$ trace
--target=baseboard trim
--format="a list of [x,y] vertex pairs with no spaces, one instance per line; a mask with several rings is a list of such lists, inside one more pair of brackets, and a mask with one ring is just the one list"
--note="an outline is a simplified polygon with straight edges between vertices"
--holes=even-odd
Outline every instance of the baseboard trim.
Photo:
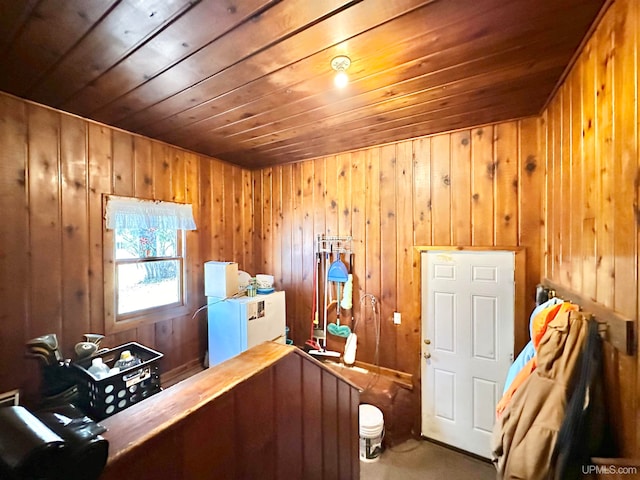
[[163,388],[168,388],[183,380],[192,376],[204,370],[204,367],[199,359],[194,359],[165,373],[161,373],[161,384]]

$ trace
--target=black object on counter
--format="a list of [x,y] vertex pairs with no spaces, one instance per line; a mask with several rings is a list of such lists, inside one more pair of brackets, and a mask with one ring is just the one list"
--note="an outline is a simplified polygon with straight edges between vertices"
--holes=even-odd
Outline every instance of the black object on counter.
[[65,441],[64,454],[64,460],[59,467],[59,473],[57,478],[68,480],[94,480],[99,477],[106,464],[108,453],[108,441],[99,435],[105,431],[104,427],[96,423],[88,417],[80,413],[78,409],[70,405],[65,409],[57,409],[60,411],[42,412],[35,413],[39,419],[48,427]]
[[33,414],[21,406],[0,408],[0,478],[12,480],[97,480],[106,464],[108,453],[108,441],[98,434],[106,431],[104,427],[96,423],[72,405],[68,405],[53,411],[43,411]]
[[64,445],[64,440],[48,428],[37,418],[23,407],[19,406],[0,407],[0,478],[5,478],[13,480],[24,479],[30,479],[47,480],[58,479],[57,474],[60,470]]

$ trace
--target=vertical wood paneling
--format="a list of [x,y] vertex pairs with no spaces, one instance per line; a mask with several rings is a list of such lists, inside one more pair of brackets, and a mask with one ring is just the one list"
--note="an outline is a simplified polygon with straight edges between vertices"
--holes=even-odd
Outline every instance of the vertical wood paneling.
[[471,158],[472,206],[471,216],[472,222],[472,245],[477,246],[494,246],[494,175],[495,169],[493,155],[493,148],[492,127],[482,127],[471,130]]
[[[374,148],[366,152],[366,187],[367,191],[365,209],[366,215],[366,277],[365,292],[380,300],[381,286],[381,234],[380,230],[382,209],[380,203],[380,148]],[[374,363],[379,360],[380,326],[381,319],[380,312],[380,304],[372,306],[368,297],[362,305],[363,335],[359,337],[358,358]]]
[[495,170],[496,180],[496,245],[505,245],[509,246],[517,244],[518,208],[518,127],[516,121],[497,125],[494,130],[496,142],[495,148],[496,158]]
[[276,365],[274,375],[274,393],[276,397],[274,401],[275,412],[274,419],[276,427],[276,479],[289,478],[303,478],[303,444],[300,440],[303,436],[303,424],[306,420],[302,415],[302,398],[301,394],[302,378],[302,359],[296,355],[289,355]]
[[[396,185],[396,222],[397,226],[396,293],[396,301],[393,310],[404,309],[404,317],[400,325],[394,325],[396,339],[396,365],[399,370],[414,373],[415,363],[415,355],[419,350],[420,313],[414,301],[414,288],[413,267],[419,255],[413,248],[413,196],[398,194],[410,185],[413,185],[413,159],[412,142],[408,141],[397,144],[395,177]],[[414,356],[406,354],[405,350],[413,352]]]
[[[196,358],[203,358],[202,354],[206,349],[206,343],[204,339],[204,331],[198,318],[192,318],[193,313],[206,301],[203,294],[203,263],[201,259],[200,241],[199,230],[184,232],[188,259],[185,266],[188,286],[186,293],[186,300],[190,313],[181,318],[174,318],[174,331],[179,331],[179,336],[174,341],[180,341],[180,357],[178,362],[180,366],[192,361]],[[174,201],[191,204],[194,217],[197,226],[201,226],[198,192],[198,172],[194,154],[178,150],[170,149],[172,175],[171,194]],[[138,339],[141,332],[138,327]]]
[[245,271],[250,272],[255,272],[254,261],[254,250],[253,246],[254,240],[253,215],[254,200],[253,195],[252,176],[251,172],[244,170],[242,172],[242,221],[241,223],[243,235],[243,253],[242,264]]
[[325,197],[327,193],[325,187],[325,159],[318,159],[309,163],[313,163],[314,177],[314,232],[315,234],[314,241],[318,234],[327,234],[326,212],[324,206]]
[[[337,163],[336,167],[338,172],[337,179],[337,195],[339,216],[338,227],[338,234],[342,236],[348,236],[352,234],[351,221],[352,208],[351,189],[352,185],[351,176],[351,153],[340,155],[336,157]],[[313,178],[309,180],[313,183]]]
[[134,139],[130,134],[118,130],[114,130],[112,138],[113,146],[113,166],[112,193],[116,195],[127,196],[132,196],[134,193],[134,153],[133,149]]
[[253,191],[254,195],[253,220],[254,245],[253,247],[254,251],[253,260],[254,269],[253,274],[261,268],[265,251],[262,244],[262,217],[263,213],[262,206],[262,171],[255,171],[252,173]]
[[321,373],[321,383],[322,387],[321,394],[322,424],[323,475],[323,478],[331,479],[335,479],[339,478],[339,455],[338,444],[334,439],[338,438],[339,434],[338,426],[339,424],[338,409],[338,382],[335,376],[328,372],[323,370]]
[[614,243],[615,217],[613,199],[613,173],[614,169],[613,148],[613,109],[612,98],[614,85],[613,80],[613,68],[614,64],[613,51],[613,15],[607,15],[602,20],[595,37],[597,45],[596,60],[596,123],[597,127],[596,136],[596,155],[599,161],[599,166],[596,179],[599,184],[597,208],[597,217],[601,220],[596,233],[597,257],[596,267],[597,283],[597,302],[608,307],[613,307],[614,291]]
[[87,138],[86,123],[76,117],[62,116],[60,129],[61,143],[60,157],[61,170],[62,244],[62,263],[64,271],[62,278],[62,335],[64,355],[72,357],[72,346],[83,339],[77,332],[90,332],[89,279],[89,259],[87,187],[87,153],[86,142]]
[[[306,273],[313,264],[313,254],[306,247],[308,237],[307,216],[314,215],[314,233],[352,235],[354,239],[354,320],[358,321],[358,360],[407,371],[419,377],[420,308],[419,265],[413,251],[415,245],[438,244],[445,246],[471,242],[494,245],[494,225],[501,225],[496,235],[505,246],[526,246],[531,253],[527,260],[528,277],[523,290],[530,300],[540,277],[541,248],[543,227],[542,198],[544,179],[544,164],[538,152],[539,129],[535,118],[523,123],[513,122],[419,139],[292,164],[292,190],[294,201],[282,206],[283,224],[288,221],[292,226],[291,248],[283,246],[290,255],[290,267],[282,262],[282,276],[288,270],[293,282],[286,296],[295,298],[294,308],[288,307],[287,320],[296,332],[292,336],[296,344],[302,345],[309,335],[312,278]],[[330,337],[330,348],[342,351],[341,339]],[[359,304],[364,293],[376,296],[375,315],[369,297]],[[393,325],[393,311],[402,313],[402,324]],[[307,209],[310,185],[313,185],[313,210]],[[350,313],[343,310],[343,321],[348,322]],[[336,320],[332,308],[329,323]],[[494,144],[493,131],[500,137]]]
[[212,219],[213,215],[213,194],[212,183],[213,181],[211,172],[213,163],[204,157],[197,157],[196,161],[199,163],[200,177],[200,219],[203,225],[198,227],[201,233],[200,246],[202,250],[203,257],[203,261],[216,260],[213,250],[213,223]]
[[[113,317],[113,270],[103,268],[112,256],[109,242],[113,234],[103,228],[103,197],[108,194],[133,195],[141,198],[171,200],[192,203],[198,231],[186,233],[188,290],[187,295],[188,308],[191,312],[204,303],[202,259],[242,260],[241,238],[254,239],[246,234],[253,218],[242,216],[253,207],[250,187],[247,205],[240,201],[235,192],[246,190],[239,178],[249,179],[251,174],[236,167],[227,167],[232,174],[223,176],[224,163],[46,108],[1,94],[0,103],[2,172],[0,199],[2,223],[11,230],[0,230],[0,257],[2,272],[0,295],[3,305],[0,345],[0,364],[18,361],[21,367],[0,373],[0,392],[21,387],[27,401],[35,399],[39,369],[36,361],[24,357],[24,341],[46,333],[57,333],[64,357],[72,357],[73,346],[86,332],[106,333],[105,318]],[[102,345],[109,347],[134,340],[164,352],[163,369],[182,366],[202,357],[206,346],[206,314],[193,319],[188,315],[143,325],[108,335]],[[232,195],[225,213],[217,202],[225,188]],[[214,252],[211,240],[214,234],[230,240],[216,242]],[[224,226],[230,233],[220,229],[223,214],[229,219]]]
[[30,332],[37,336],[52,332],[62,333],[61,301],[62,297],[62,252],[60,199],[60,174],[59,153],[60,145],[59,114],[41,107],[29,105],[29,139],[28,144],[30,159],[28,187],[29,197],[30,241],[30,258],[31,287],[29,296],[31,300]]
[[223,261],[229,261],[225,256],[225,225],[224,196],[224,182],[215,181],[217,179],[224,178],[224,165],[220,162],[215,161],[211,163],[212,187],[212,215],[211,219],[212,227],[212,260]]
[[[325,159],[319,159],[309,163],[313,164],[314,182],[313,196],[314,200],[314,243],[318,235],[327,234],[326,223],[326,211],[324,206],[326,197],[325,180]],[[327,271],[324,269],[320,270],[320,266],[325,264],[326,258],[319,258],[320,265],[317,266],[320,275],[317,281],[319,296],[317,301],[318,323],[318,327],[321,327],[321,323],[323,318],[323,279],[321,273]],[[305,319],[304,328],[301,330],[305,332],[310,332],[309,319]],[[294,264],[297,260],[292,259]]]
[[421,138],[413,141],[414,173],[413,171],[414,182],[413,186],[414,206],[414,244],[419,245],[432,245],[432,238],[431,213],[432,209],[431,192],[431,176],[430,172],[431,164],[431,138]]
[[[547,198],[546,207],[550,212],[558,203],[563,205],[560,229],[547,225],[547,251],[562,252],[561,272],[547,270],[546,275],[556,282],[601,305],[630,318],[638,318],[638,184],[639,160],[637,143],[638,135],[638,78],[637,61],[638,39],[638,6],[636,2],[624,0],[612,4],[581,52],[567,79],[542,115],[554,119],[544,126],[546,138],[556,139],[552,150],[547,151],[548,172],[546,182]],[[640,445],[640,437],[637,432],[638,382],[638,357],[625,355],[605,344],[603,373],[610,426],[616,456],[637,457]],[[557,172],[561,172],[561,192],[556,188]],[[557,121],[560,107],[562,121]]]
[[[535,286],[540,282],[540,267],[543,261],[542,250],[542,236],[544,225],[544,220],[542,207],[543,193],[541,186],[544,181],[544,164],[538,151],[539,125],[538,119],[532,118],[520,121],[520,184],[521,196],[519,217],[520,223],[519,245],[526,247],[526,264],[539,268],[526,268],[525,302],[525,312],[531,312],[535,305],[534,298]],[[524,327],[528,332],[528,324]],[[524,338],[529,338],[527,333]]]
[[111,305],[105,305],[104,300],[103,289],[113,296],[113,284],[105,283],[103,267],[103,201],[102,194],[110,193],[110,180],[112,173],[111,129],[92,123],[88,124],[88,176],[89,184],[88,195],[89,217],[90,221],[89,230],[90,253],[89,260],[90,269],[89,273],[90,287],[90,316],[91,333],[104,333],[104,318],[108,310],[112,310]]
[[[0,340],[0,356],[2,365],[6,365],[24,356],[24,342],[29,339],[29,317],[30,299],[28,249],[24,246],[29,244],[28,189],[29,162],[27,149],[28,125],[27,106],[22,102],[7,96],[0,96],[0,178],[0,305],[0,324],[6,327],[1,329]],[[19,387],[27,375],[27,368],[0,368],[0,389],[4,391]],[[29,369],[33,372],[37,368],[31,360]]]
[[323,465],[323,427],[324,423],[322,405],[322,396],[318,391],[318,387],[322,388],[321,371],[314,365],[310,362],[303,362],[302,369],[302,397],[303,403],[302,416],[305,420],[303,424],[303,432],[304,436],[303,449],[303,479],[317,480],[325,478],[323,469],[318,467]]
[[469,131],[462,131],[451,134],[451,202],[452,224],[452,238],[451,242],[453,245],[466,246],[471,245],[471,179],[469,175],[471,168],[471,148],[470,135]]
[[[582,102],[582,63],[578,62],[569,78],[571,93],[571,181],[570,189],[569,212],[579,211],[584,203],[584,188],[583,171],[581,161],[583,154],[583,137],[581,128]],[[583,225],[581,216],[573,214],[570,218],[569,231],[571,235],[571,264],[570,268],[571,278],[571,288],[576,292],[582,291],[583,275],[582,247],[583,237],[582,231]]]
[[432,162],[431,175],[431,180],[432,210],[433,245],[449,245],[451,242],[451,214],[450,169],[450,134],[445,134],[436,136],[431,138],[431,158]]
[[637,266],[637,241],[638,229],[637,225],[638,201],[637,193],[638,183],[629,181],[617,182],[617,179],[638,179],[640,172],[638,165],[638,141],[637,82],[638,60],[637,56],[638,28],[638,3],[632,0],[625,0],[615,11],[615,35],[616,43],[614,53],[614,130],[613,177],[614,183],[613,196],[616,218],[614,233],[614,268],[615,274],[614,309],[632,318],[635,316],[638,297],[637,285],[637,269],[629,268],[630,258]]
[[[337,193],[339,217],[338,228],[339,235],[344,236],[352,235],[353,232],[352,227],[352,176],[351,163],[352,153],[342,154],[336,157],[337,163],[337,185],[338,189]],[[340,315],[340,324],[349,326],[351,329],[353,326],[351,320],[352,309],[346,310],[341,308],[342,299],[344,295],[344,285],[340,285],[340,296],[337,308]],[[343,255],[342,260],[348,268],[350,259],[348,255]],[[343,337],[338,338],[340,347],[337,349],[344,352]]]
[[311,314],[313,277],[315,265],[313,260],[314,252],[314,213],[316,210],[316,205],[314,195],[314,166],[313,162],[304,162],[302,165],[302,182],[301,186],[302,190],[302,222],[300,226],[302,230],[302,260],[301,264],[302,272],[302,280],[298,290],[299,294],[298,300],[300,303],[297,309],[304,326],[310,330]]
[[354,436],[358,436],[359,432],[352,430],[351,421],[352,412],[351,397],[350,399],[352,387],[345,383],[337,381],[337,413],[338,439],[338,474],[337,479],[348,480],[352,478],[352,463],[357,458],[359,453],[351,450],[351,440]]
[[337,194],[337,160],[335,156],[331,156],[325,158],[324,183],[324,187],[325,195],[324,199],[325,211],[325,234],[329,236],[339,235],[338,227],[339,223],[338,203]]
[[558,205],[561,200],[560,196],[561,192],[560,184],[561,180],[559,169],[559,146],[561,134],[556,127],[559,123],[558,119],[561,113],[558,106],[559,101],[556,99],[549,105],[549,112],[547,120],[549,122],[550,128],[547,138],[548,160],[547,166],[548,190],[548,196],[546,216],[546,220],[548,236],[554,240],[548,245],[547,268],[547,275],[556,278],[559,270],[559,252],[560,246],[557,240],[559,233],[559,224],[558,219],[561,214],[561,210],[554,207]]
[[[269,369],[253,377],[250,383],[244,382],[234,389],[234,399],[236,424],[235,428],[236,434],[235,451],[237,470],[237,478],[247,480],[260,478],[267,480],[276,480],[275,471],[276,448],[274,390],[273,369]],[[250,462],[242,460],[251,458]]]
[[[168,356],[162,358],[161,363],[163,370],[167,371],[182,365],[183,349],[183,328],[185,322],[172,319],[156,322],[154,327],[155,345],[161,352],[172,351],[172,355]],[[152,183],[153,187],[152,192],[152,198],[167,201],[171,201],[172,178],[171,164],[167,145],[156,142],[152,142],[151,149]]]
[[292,278],[294,289],[287,295],[292,296],[293,304],[293,309],[289,312],[288,317],[294,319],[296,326],[291,330],[296,332],[296,339],[299,344],[304,343],[309,337],[310,328],[308,322],[309,318],[304,318],[303,312],[302,285],[303,270],[302,266],[303,256],[303,196],[302,192],[303,176],[303,171],[302,164],[298,163],[293,165],[292,177],[293,181],[292,191],[293,195],[292,226]]
[[[561,205],[571,206],[573,201],[573,193],[572,189],[573,183],[573,173],[571,169],[572,148],[571,137],[571,123],[572,119],[571,112],[571,102],[572,96],[571,85],[568,81],[562,88],[561,106],[561,131],[566,132],[561,137],[561,157],[559,165],[560,169],[560,176],[559,180],[561,197],[559,200]],[[571,208],[557,209],[559,214],[558,238],[562,239],[561,246],[559,271],[558,274],[564,284],[571,284],[571,270],[573,252],[571,251],[572,241],[571,243],[572,233],[570,228],[571,224]]]
[[[334,236],[339,235],[339,220],[338,187],[337,183],[338,173],[338,159],[334,156],[330,156],[325,158],[324,171],[324,186],[325,234],[328,236]],[[323,306],[320,312],[324,314],[326,308],[327,323],[334,323],[336,318],[337,307],[327,308],[331,303],[331,299],[335,300],[336,292],[335,285],[331,282],[327,282],[326,293],[323,288]],[[343,349],[343,342],[342,338],[331,335],[327,332],[327,344],[330,349],[339,350]],[[326,273],[330,265],[335,259],[332,254],[327,254],[324,259],[325,266],[322,271]],[[313,168],[308,166],[311,162],[303,162],[309,168]],[[299,304],[299,308],[303,307]]]
[[549,214],[548,212],[550,203],[549,180],[549,167],[552,162],[549,147],[549,137],[551,129],[549,126],[549,111],[547,108],[540,116],[538,120],[539,128],[540,132],[538,137],[539,141],[538,150],[541,156],[541,163],[544,173],[544,180],[542,208],[542,215],[544,228],[542,233],[543,237],[543,248],[541,253],[542,257],[541,274],[542,278],[550,276],[550,257],[549,246],[552,243],[549,238]]
[[284,234],[283,229],[283,209],[282,205],[283,187],[282,180],[283,166],[277,166],[273,168],[272,176],[273,192],[272,198],[273,216],[273,249],[272,258],[273,256],[272,268],[269,273],[274,275],[274,282],[277,289],[282,289],[283,282],[282,265],[282,243]]
[[[583,64],[582,105],[583,158],[582,164],[584,184],[582,215],[583,227],[582,226],[583,292],[588,298],[596,298],[596,231],[599,226],[596,217],[597,213],[598,189],[599,182],[597,181],[598,163],[595,150],[596,134],[596,120],[595,97],[596,88],[595,77],[595,53],[588,43],[580,60]],[[552,246],[557,244],[557,239],[553,239]],[[556,128],[551,131],[555,132]]]
[[262,235],[263,247],[267,254],[263,256],[261,265],[256,274],[261,273],[272,272],[273,258],[272,260],[273,242],[274,242],[272,229],[273,221],[273,201],[272,178],[272,168],[267,168],[262,171],[262,205],[263,209],[262,214]]
[[[228,460],[234,458],[236,441],[235,434],[235,426],[236,422],[233,393],[229,393],[219,397],[216,402],[205,410],[195,412],[187,418],[184,425],[180,430],[178,446],[182,456],[183,478],[213,478],[221,480],[233,480],[237,478],[236,463]],[[225,460],[216,462],[210,462],[214,452],[216,457]],[[215,425],[215,429],[218,434],[212,434],[212,425]],[[219,432],[225,432],[224,436]]]
[[236,223],[238,219],[236,213],[239,207],[235,200],[235,196],[234,192],[235,184],[234,178],[238,168],[229,164],[223,164],[222,169],[224,182],[222,182],[223,194],[222,212],[223,222],[223,242],[221,246],[221,258],[226,259],[231,259],[228,261],[237,261],[237,256],[236,243],[237,239],[236,232]]
[[355,333],[360,336],[365,329],[360,300],[366,292],[366,205],[366,156],[363,151],[353,152],[351,159],[351,202],[352,206],[351,233],[353,237],[352,247],[353,251],[353,318],[354,324],[352,328]]
[[[179,203],[185,203],[186,199],[186,177],[185,164],[186,152],[179,150],[173,150],[173,149],[168,152],[171,171],[171,193],[170,200]],[[234,213],[238,208],[234,206]]]
[[134,140],[134,196],[138,198],[153,199],[153,167],[152,142],[148,139],[140,137],[135,137]]
[[381,255],[380,260],[381,290],[379,298],[380,343],[379,348],[380,362],[384,365],[396,364],[396,336],[395,327],[392,321],[393,313],[396,309],[397,293],[397,262],[398,258],[397,241],[396,180],[396,144],[381,147],[380,152],[380,233]]
[[[293,206],[293,194],[292,190],[293,184],[292,169],[292,165],[283,165],[281,173],[281,201],[280,212],[281,231],[279,247],[281,251],[280,253],[281,263],[280,275],[282,280],[281,287],[285,291],[286,309],[287,312],[292,312],[295,300],[294,291],[292,253],[293,246],[292,241],[292,231],[293,227],[291,213]],[[290,330],[289,337],[293,337],[297,327],[292,315],[287,315],[287,324]]]

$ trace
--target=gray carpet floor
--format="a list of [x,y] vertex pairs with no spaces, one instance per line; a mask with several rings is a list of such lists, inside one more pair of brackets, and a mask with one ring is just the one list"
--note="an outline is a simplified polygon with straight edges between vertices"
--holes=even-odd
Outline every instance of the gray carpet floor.
[[495,468],[489,463],[428,441],[413,439],[391,448],[387,448],[376,462],[360,462],[360,480],[366,480],[468,480],[494,480],[496,476]]

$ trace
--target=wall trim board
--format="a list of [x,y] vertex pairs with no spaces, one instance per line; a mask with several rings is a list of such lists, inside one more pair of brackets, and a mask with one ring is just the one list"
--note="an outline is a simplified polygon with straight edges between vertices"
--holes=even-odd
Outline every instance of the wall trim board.
[[635,320],[627,318],[622,315],[611,310],[557,283],[551,281],[545,278],[541,283],[546,287],[555,291],[555,296],[564,300],[568,300],[575,304],[579,305],[581,310],[592,314],[594,318],[601,326],[602,335],[604,340],[612,344],[621,354],[633,356],[636,350],[635,331]]

